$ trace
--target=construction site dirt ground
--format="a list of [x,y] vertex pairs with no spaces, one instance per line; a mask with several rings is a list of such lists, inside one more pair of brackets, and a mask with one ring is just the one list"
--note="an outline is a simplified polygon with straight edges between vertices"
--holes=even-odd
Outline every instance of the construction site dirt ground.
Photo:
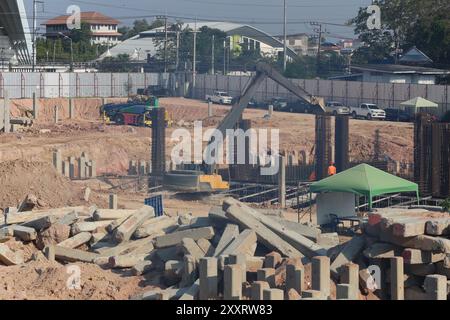
[[[16,206],[28,194],[36,194],[41,208],[55,208],[65,206],[86,206],[95,205],[100,208],[106,208],[111,190],[118,195],[119,208],[139,208],[147,194],[136,190],[134,184],[126,185],[127,180],[114,179],[114,176],[126,176],[130,160],[150,160],[151,142],[151,129],[146,128],[106,124],[100,119],[99,110],[101,99],[75,99],[75,118],[68,120],[68,99],[48,99],[40,101],[39,118],[28,131],[0,135],[0,208]],[[86,280],[80,291],[68,291],[65,284],[66,274],[63,266],[46,262],[31,262],[22,266],[10,267],[0,267],[0,299],[125,299],[154,285],[153,279],[141,277],[123,277],[116,271],[104,270],[95,265],[79,264]],[[380,131],[381,153],[396,161],[413,162],[413,124],[381,121],[350,120],[350,159],[358,161],[370,160],[374,151],[375,129]],[[310,154],[314,144],[315,124],[313,115],[275,112],[271,119],[265,119],[266,110],[249,109],[244,112],[244,119],[251,119],[253,128],[280,129],[280,149],[290,151],[304,150]],[[230,107],[214,105],[214,117],[208,118],[208,106],[205,102],[180,98],[165,98],[160,100],[160,106],[166,107],[173,121],[173,126],[166,131],[166,156],[168,160],[175,141],[171,141],[171,133],[178,128],[185,128],[193,132],[193,121],[203,121],[204,129],[216,127]],[[72,181],[58,174],[52,165],[52,152],[55,148],[61,150],[63,159],[71,156],[78,157],[85,151],[91,159],[96,159],[98,178],[80,181]],[[220,198],[214,196],[204,199],[177,198],[173,193],[165,192],[164,205],[167,215],[173,215],[190,213],[196,216],[206,216],[211,206],[220,203]],[[32,109],[32,100],[13,100],[12,113],[15,117],[29,114]],[[53,124],[53,109],[56,104],[61,109],[59,124]],[[297,218],[296,211],[288,211],[283,215],[294,222]],[[84,193],[88,186],[91,190],[89,200],[85,202]],[[121,102],[125,99],[113,99]]]

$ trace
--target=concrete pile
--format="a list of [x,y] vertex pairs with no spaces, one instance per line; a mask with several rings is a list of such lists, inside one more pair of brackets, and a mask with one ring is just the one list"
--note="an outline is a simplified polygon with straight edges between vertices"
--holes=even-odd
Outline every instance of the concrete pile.
[[390,208],[381,209],[369,214],[368,222],[363,227],[365,237],[367,241],[367,245],[363,251],[364,258],[380,272],[378,284],[382,286],[378,292],[382,298],[416,300],[446,300],[450,286],[450,230],[450,215],[446,213],[417,208],[415,209]]
[[32,242],[42,253],[33,257],[54,260],[64,264],[78,261],[97,264],[104,268],[124,269],[128,275],[141,276],[158,280],[158,288],[130,298],[149,300],[194,300],[198,299],[255,300],[274,300],[325,299],[358,300],[372,293],[382,299],[447,299],[448,281],[449,220],[441,213],[412,210],[406,215],[402,212],[373,212],[362,233],[341,244],[336,233],[323,233],[316,227],[283,220],[279,217],[266,215],[232,198],[226,198],[221,207],[213,207],[207,217],[194,217],[190,215],[156,217],[152,207],[144,206],[138,210],[102,209],[81,207],[11,213],[7,214],[5,224],[0,227],[0,265],[16,265],[25,263],[23,252],[8,247],[7,240],[13,237],[27,243]]

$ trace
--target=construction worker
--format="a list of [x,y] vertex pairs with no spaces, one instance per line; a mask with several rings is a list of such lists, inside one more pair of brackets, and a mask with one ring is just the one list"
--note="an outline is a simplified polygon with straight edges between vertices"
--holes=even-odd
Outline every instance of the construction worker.
[[332,176],[336,174],[336,167],[335,167],[333,162],[330,162],[330,164],[328,168],[328,176]]

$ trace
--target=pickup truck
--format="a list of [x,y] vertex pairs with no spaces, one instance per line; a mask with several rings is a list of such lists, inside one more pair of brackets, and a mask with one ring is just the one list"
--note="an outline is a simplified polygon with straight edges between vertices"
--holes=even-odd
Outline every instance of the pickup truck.
[[347,107],[342,104],[342,103],[334,101],[328,101],[325,106],[325,108],[326,112],[331,114],[335,116],[338,115],[349,115],[350,113],[350,108]]
[[359,118],[364,118],[368,120],[377,119],[384,120],[386,117],[386,112],[378,107],[376,104],[362,103],[359,107],[351,108],[352,113],[351,111],[352,116],[354,119]]
[[229,96],[227,92],[221,91],[214,91],[213,95],[206,95],[205,101],[206,100],[207,102],[211,102],[219,104],[224,104],[231,105],[233,100],[234,99],[230,96]]

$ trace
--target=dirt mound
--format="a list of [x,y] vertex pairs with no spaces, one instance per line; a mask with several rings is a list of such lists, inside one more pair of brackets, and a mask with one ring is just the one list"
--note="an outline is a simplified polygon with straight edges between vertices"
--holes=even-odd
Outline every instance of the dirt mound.
[[17,206],[20,201],[28,194],[33,194],[39,199],[39,204],[43,207],[63,207],[71,204],[76,195],[69,180],[58,174],[54,168],[50,163],[38,162],[28,162],[19,160],[17,161],[0,162],[0,185],[8,188],[0,188],[0,207]]
[[[54,109],[56,105],[58,108],[59,117],[61,120],[69,118],[69,99],[65,98],[54,98],[50,99],[37,99],[39,105],[38,112],[38,118],[37,123],[46,123],[54,121]],[[81,120],[81,119],[94,121],[100,119],[99,109],[103,101],[101,98],[73,98],[72,102],[74,107],[74,119]],[[30,116],[32,112],[32,99],[13,99],[12,101],[11,112],[12,116]],[[107,103],[126,102],[127,98],[109,98],[104,101]]]
[[136,293],[139,289],[139,282],[142,280],[138,277],[130,277],[124,278],[120,274],[116,274],[109,270],[103,270],[98,266],[93,264],[75,263],[80,269],[80,285],[81,289],[68,289],[67,282],[73,273],[73,271],[58,263],[45,261],[43,262],[31,262],[20,266],[4,267],[0,266],[0,298],[7,300],[16,299],[37,300],[41,299],[78,300],[123,300]]

